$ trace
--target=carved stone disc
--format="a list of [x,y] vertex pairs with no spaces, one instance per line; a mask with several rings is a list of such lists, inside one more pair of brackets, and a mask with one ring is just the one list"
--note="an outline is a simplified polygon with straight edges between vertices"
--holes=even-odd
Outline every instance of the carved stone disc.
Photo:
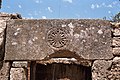
[[66,46],[69,42],[69,32],[64,28],[53,28],[49,30],[47,34],[47,42],[49,46],[55,49],[60,49]]

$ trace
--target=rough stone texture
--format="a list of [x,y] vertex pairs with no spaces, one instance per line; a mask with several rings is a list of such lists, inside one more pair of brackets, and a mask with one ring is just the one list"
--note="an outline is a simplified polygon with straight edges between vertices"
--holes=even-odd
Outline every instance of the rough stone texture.
[[110,22],[112,27],[115,28],[120,28],[120,22]]
[[22,68],[27,68],[28,62],[26,61],[15,61],[12,63],[12,67],[20,67],[18,68],[22,67],[20,68],[24,67]]
[[[99,60],[95,60],[97,61],[94,61],[92,68],[92,80],[109,80],[108,77],[108,76],[110,72],[109,73],[109,68],[111,68],[112,62],[112,61]],[[110,80],[111,80],[111,79],[110,78]]]
[[0,67],[0,80],[9,80],[9,75],[10,67],[10,63],[8,62],[3,62],[2,65],[2,67]]
[[113,35],[116,36],[120,36],[120,28],[115,28],[113,31]]
[[113,60],[112,66],[109,73],[108,78],[108,80],[120,80],[120,57],[115,57]]
[[93,63],[92,70],[92,80],[120,80],[120,57],[115,57],[114,59],[109,61],[101,60],[97,60]]
[[6,24],[7,20],[13,19],[17,19],[21,17],[20,16],[19,14],[9,14],[0,12],[0,60],[3,60],[4,54],[5,53],[4,50],[4,45],[5,41],[4,43],[5,34]]
[[10,14],[2,12],[0,12],[0,20],[7,20],[5,21],[12,19],[22,19],[21,15],[17,13],[15,14]]
[[108,21],[98,20],[80,20],[76,19],[74,20],[70,19],[66,20],[57,20],[55,19],[51,20],[10,20],[7,24],[7,32],[6,47],[6,51],[5,60],[40,60],[45,58],[52,54],[62,54],[56,52],[62,50],[67,50],[73,52],[80,57],[84,58],[85,59],[110,59],[113,57],[112,52],[111,44],[112,40],[111,35],[111,29],[110,24]]
[[5,20],[0,20],[0,60],[4,59],[3,58],[4,52],[4,39],[5,35],[3,34],[5,34],[6,22]]
[[47,64],[45,65],[50,64],[56,63],[69,64],[76,64],[85,66],[89,67],[92,66],[92,61],[88,61],[82,60],[79,61],[74,58],[54,58],[50,59],[46,61],[36,61],[36,63],[43,64]]
[[0,77],[0,80],[9,80],[9,76],[4,76],[6,77]]
[[116,47],[120,47],[120,37],[114,37],[113,39],[112,46]]
[[11,19],[10,14],[5,13],[1,12],[0,13],[0,20],[7,20]]
[[25,69],[23,68],[11,68],[10,73],[10,80],[27,80],[26,75]]
[[120,56],[120,47],[117,47],[113,48],[113,55],[118,56]]

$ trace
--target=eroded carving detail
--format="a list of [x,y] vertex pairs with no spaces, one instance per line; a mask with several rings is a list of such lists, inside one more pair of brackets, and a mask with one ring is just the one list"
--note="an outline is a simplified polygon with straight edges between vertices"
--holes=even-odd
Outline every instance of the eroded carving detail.
[[49,44],[52,48],[56,49],[60,49],[64,47],[68,44],[69,40],[69,33],[66,29],[62,28],[52,28],[52,29],[48,31],[47,36],[47,38],[48,46]]

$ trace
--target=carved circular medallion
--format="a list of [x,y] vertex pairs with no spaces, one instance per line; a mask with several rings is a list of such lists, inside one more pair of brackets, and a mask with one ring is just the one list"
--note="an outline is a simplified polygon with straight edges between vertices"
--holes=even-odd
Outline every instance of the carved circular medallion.
[[64,28],[52,28],[52,29],[48,31],[47,36],[47,38],[48,46],[49,44],[52,48],[56,49],[60,49],[64,47],[68,44],[69,40],[69,35],[68,31]]

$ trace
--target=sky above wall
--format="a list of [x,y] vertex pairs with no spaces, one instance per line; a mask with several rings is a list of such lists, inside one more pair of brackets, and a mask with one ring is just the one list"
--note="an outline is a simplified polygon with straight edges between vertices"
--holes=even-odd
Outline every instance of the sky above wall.
[[101,18],[106,17],[107,19],[111,19],[111,16],[113,16],[119,12],[120,12],[120,1],[118,0],[1,0],[3,1],[2,4],[2,9],[0,9],[0,12],[15,13],[19,13],[23,16],[22,17],[26,18],[37,19],[50,19],[57,18],[61,19],[68,18],[66,19],[71,18],[75,18],[79,19],[88,18],[92,19],[95,18]]

